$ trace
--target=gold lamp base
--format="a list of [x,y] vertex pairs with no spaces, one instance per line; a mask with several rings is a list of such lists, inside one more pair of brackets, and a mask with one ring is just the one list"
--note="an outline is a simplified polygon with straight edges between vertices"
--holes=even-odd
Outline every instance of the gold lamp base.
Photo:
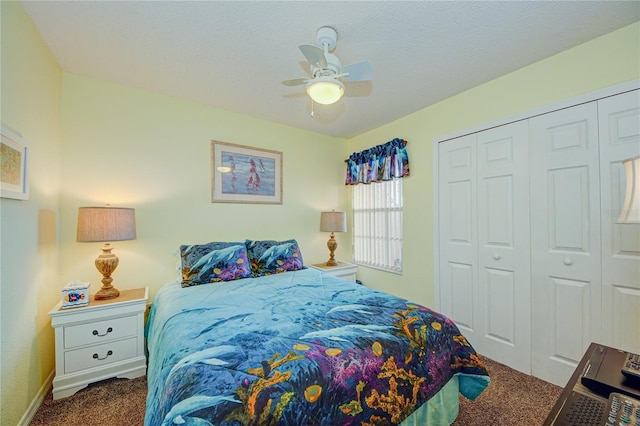
[[330,257],[326,264],[328,266],[337,266],[338,264],[335,259],[334,254],[334,253],[337,248],[338,244],[334,237],[334,232],[331,232],[330,237],[330,238],[327,243],[327,246],[330,252]]
[[119,263],[119,259],[115,254],[111,253],[112,248],[110,244],[106,243],[102,249],[103,253],[96,258],[95,263],[97,269],[103,276],[101,289],[94,296],[96,300],[105,300],[118,297],[120,293],[119,290],[112,286],[112,282],[111,273],[115,270]]

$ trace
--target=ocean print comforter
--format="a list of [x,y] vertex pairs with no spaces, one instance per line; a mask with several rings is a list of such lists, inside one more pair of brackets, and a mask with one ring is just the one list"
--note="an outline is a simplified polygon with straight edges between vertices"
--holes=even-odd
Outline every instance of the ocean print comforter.
[[227,426],[236,425],[397,425],[435,394],[458,372],[461,393],[473,400],[490,382],[485,368],[473,349],[451,320],[436,312],[403,299],[334,277],[312,268],[268,276],[182,288],[178,282],[164,286],[156,297],[147,324],[148,364],[148,394],[145,426],[182,424]]

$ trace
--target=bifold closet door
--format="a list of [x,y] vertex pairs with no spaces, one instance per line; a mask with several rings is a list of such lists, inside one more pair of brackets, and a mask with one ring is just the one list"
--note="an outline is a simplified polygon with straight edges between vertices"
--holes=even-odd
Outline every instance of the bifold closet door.
[[640,156],[640,90],[634,91],[603,99],[598,102],[600,142],[600,155],[602,231],[602,267],[603,343],[631,352],[640,353],[640,224],[619,224],[617,220],[623,205],[626,188],[626,182],[622,161],[631,158]]
[[529,374],[531,370],[531,334],[529,192],[528,121],[520,121],[477,133],[478,231],[478,301],[476,309],[482,330],[481,343],[483,354],[492,359]]
[[439,236],[440,311],[450,317],[479,352],[484,352],[479,340],[482,335],[477,328],[477,313],[475,307],[478,296],[477,273],[477,212],[476,143],[475,134],[440,143],[438,147],[439,193]]
[[531,261],[532,283],[532,371],[535,376],[564,387],[591,341],[601,341],[601,292],[600,188],[597,102],[591,102],[529,119],[531,166]]
[[529,374],[531,368],[530,321],[530,278],[527,128],[526,120],[440,143],[439,158],[440,310],[454,320],[462,332],[480,353]]

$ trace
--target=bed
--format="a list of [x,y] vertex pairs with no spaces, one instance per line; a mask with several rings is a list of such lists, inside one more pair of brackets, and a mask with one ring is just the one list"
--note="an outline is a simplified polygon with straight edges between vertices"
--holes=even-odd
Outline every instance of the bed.
[[[182,279],[162,287],[154,300],[145,329],[148,351],[148,391],[145,426],[180,424],[228,426],[234,425],[448,425],[458,416],[458,392],[474,400],[490,382],[487,372],[475,351],[450,319],[423,306],[304,266],[296,241],[292,245],[283,250],[281,242],[272,241],[257,248],[248,241],[244,245],[233,243],[198,246],[182,246]],[[277,244],[282,250],[267,250]]]

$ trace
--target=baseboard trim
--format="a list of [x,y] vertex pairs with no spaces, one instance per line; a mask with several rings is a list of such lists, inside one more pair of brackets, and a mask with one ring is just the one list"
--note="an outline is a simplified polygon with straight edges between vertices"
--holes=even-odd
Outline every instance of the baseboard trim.
[[27,410],[18,423],[17,426],[29,426],[38,409],[39,409],[43,402],[49,390],[51,389],[53,380],[55,376],[55,368],[49,375],[27,409]]

